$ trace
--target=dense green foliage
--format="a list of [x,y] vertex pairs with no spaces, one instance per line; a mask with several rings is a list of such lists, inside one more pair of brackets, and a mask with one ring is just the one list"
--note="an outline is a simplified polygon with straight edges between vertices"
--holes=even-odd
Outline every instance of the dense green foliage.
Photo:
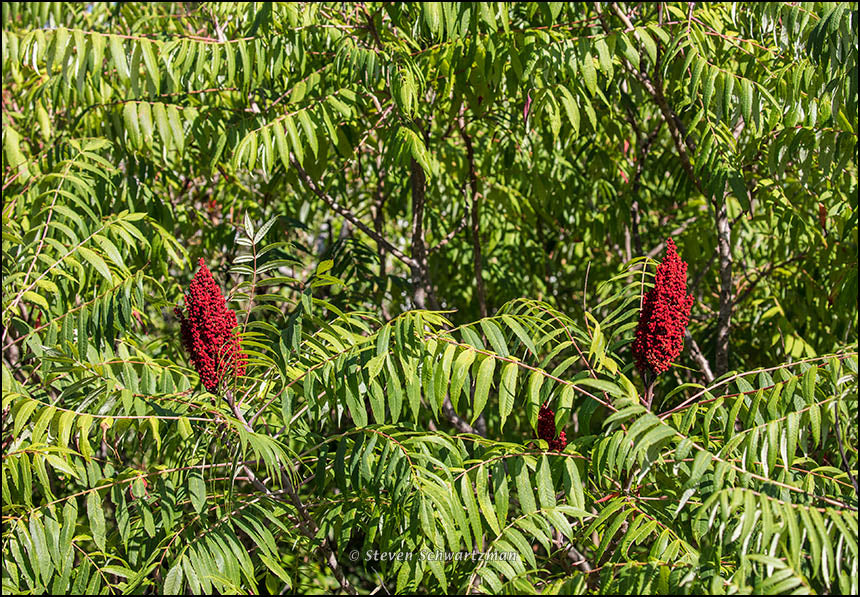
[[[858,17],[857,3],[3,3],[2,584],[4,593],[229,593],[334,591],[531,593],[856,593],[858,589],[857,161]],[[248,371],[213,393],[206,392],[182,347],[175,313],[202,256],[236,312]],[[688,287],[695,299],[683,355],[655,384],[650,406],[630,348],[641,304],[669,236],[689,266]],[[539,408],[548,402],[570,443],[559,453],[534,437]],[[510,559],[377,559],[368,553],[513,552]]]

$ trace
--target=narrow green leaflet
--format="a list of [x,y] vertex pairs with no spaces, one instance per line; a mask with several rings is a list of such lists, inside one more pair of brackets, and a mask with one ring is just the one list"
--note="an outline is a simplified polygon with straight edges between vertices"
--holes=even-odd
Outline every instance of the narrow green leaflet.
[[479,367],[475,385],[472,424],[483,411],[486,404],[492,383],[495,366],[495,359],[490,357],[484,358]]
[[87,512],[93,539],[100,550],[105,551],[107,547],[106,540],[106,529],[105,518],[101,500],[98,491],[92,491],[87,494],[86,503],[87,501]]

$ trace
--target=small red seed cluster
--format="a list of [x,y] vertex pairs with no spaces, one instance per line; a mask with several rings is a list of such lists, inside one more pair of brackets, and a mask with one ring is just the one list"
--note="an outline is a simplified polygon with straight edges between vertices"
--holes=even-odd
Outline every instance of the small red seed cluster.
[[637,367],[643,375],[649,370],[655,375],[665,372],[681,352],[686,328],[694,298],[686,293],[686,282],[687,264],[679,258],[673,239],[666,239],[667,249],[665,259],[658,267],[654,286],[644,297],[635,339],[632,348],[637,361]]
[[237,324],[237,319],[234,311],[226,308],[226,301],[205,263],[202,257],[199,261],[200,268],[191,283],[185,297],[186,314],[177,306],[174,311],[181,322],[181,333],[183,345],[190,355],[192,363],[199,375],[202,383],[207,391],[214,392],[222,380],[229,374],[240,376],[244,375],[248,355],[241,352],[238,336],[233,331]]
[[564,429],[556,435],[555,415],[553,410],[549,408],[547,404],[543,404],[539,412],[537,429],[539,438],[548,442],[550,450],[557,451],[563,451],[566,445],[566,437]]

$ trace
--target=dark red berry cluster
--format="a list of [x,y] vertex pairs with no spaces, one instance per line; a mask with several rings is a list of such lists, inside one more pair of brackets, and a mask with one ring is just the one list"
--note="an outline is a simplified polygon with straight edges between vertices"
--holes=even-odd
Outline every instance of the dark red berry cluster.
[[687,265],[678,255],[673,239],[667,239],[667,247],[665,259],[658,267],[654,286],[644,297],[633,347],[638,369],[643,373],[650,370],[655,376],[667,370],[682,350],[685,332],[694,298],[686,293]]
[[177,306],[174,311],[181,322],[181,334],[183,345],[190,355],[192,363],[199,375],[202,383],[208,391],[214,392],[222,380],[229,374],[244,376],[247,357],[240,349],[239,339],[234,329],[237,325],[237,319],[234,311],[227,308],[225,299],[202,258],[199,261],[200,268],[190,284],[188,293],[185,294],[185,313]]
[[553,410],[548,407],[547,404],[543,404],[540,409],[538,419],[537,429],[539,438],[548,442],[550,450],[557,451],[563,451],[566,445],[566,437],[564,429],[556,435],[555,415]]

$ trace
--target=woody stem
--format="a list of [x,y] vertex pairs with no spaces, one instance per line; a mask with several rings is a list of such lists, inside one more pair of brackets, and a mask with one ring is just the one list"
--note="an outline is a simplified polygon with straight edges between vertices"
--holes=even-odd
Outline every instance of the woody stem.
[[646,409],[651,410],[652,401],[653,401],[654,388],[658,379],[654,375],[652,380],[652,373],[646,373],[645,378],[645,389],[644,400]]

